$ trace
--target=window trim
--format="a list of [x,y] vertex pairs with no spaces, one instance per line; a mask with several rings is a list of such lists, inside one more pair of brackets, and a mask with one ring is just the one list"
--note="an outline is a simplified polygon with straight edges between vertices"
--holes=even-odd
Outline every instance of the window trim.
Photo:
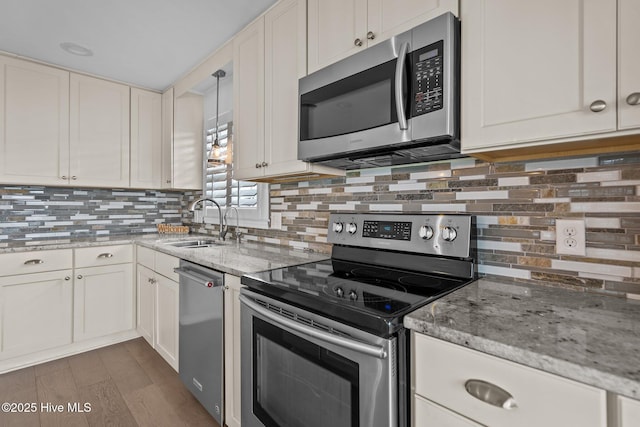
[[[266,229],[270,228],[270,213],[269,184],[263,183],[257,183],[257,205],[254,207],[234,207],[237,209],[239,218],[239,226],[242,227]],[[219,220],[218,209],[212,203],[205,203],[203,210],[202,222],[206,224],[210,224],[219,225]],[[208,154],[207,149],[207,135],[208,129],[203,129],[203,162],[202,169],[203,197],[207,197],[207,173],[208,167],[207,158]],[[222,216],[226,214],[227,206],[221,206]],[[235,227],[236,221],[234,217],[231,217],[231,226]],[[231,124],[231,129],[233,129],[233,124],[231,120],[223,125]],[[231,134],[233,139],[233,131]]]

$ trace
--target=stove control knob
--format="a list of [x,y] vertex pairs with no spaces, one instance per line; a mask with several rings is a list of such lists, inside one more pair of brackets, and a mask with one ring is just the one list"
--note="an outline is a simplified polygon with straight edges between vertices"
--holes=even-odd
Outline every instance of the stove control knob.
[[419,235],[422,239],[426,240],[430,240],[433,237],[434,233],[432,227],[425,225],[426,226],[421,226],[419,230]]
[[337,287],[336,289],[335,287],[335,292],[336,296],[340,297],[340,298],[344,297],[344,292],[343,288],[339,287]]
[[355,290],[351,290],[349,293],[349,299],[352,301],[357,301],[358,297],[358,296]]
[[357,225],[354,223],[351,223],[347,224],[347,230],[349,234],[355,234],[357,230]]
[[332,228],[335,233],[341,233],[343,230],[343,223],[339,222],[334,222]]
[[443,240],[450,242],[454,241],[457,237],[457,233],[455,229],[447,226],[443,228],[442,233]]

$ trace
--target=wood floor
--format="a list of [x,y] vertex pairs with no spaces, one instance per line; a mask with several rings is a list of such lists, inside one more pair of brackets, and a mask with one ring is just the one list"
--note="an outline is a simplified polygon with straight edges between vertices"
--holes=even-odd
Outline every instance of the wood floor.
[[[206,426],[219,427],[217,423],[183,385],[178,375],[142,338],[133,340],[13,372],[0,375],[0,402],[35,403],[37,407],[36,413],[0,413],[0,427],[17,426],[21,427],[40,426],[102,426],[143,427]],[[73,413],[68,412],[68,403],[79,402],[82,408],[85,402],[91,405],[91,412]],[[52,413],[55,405],[64,405],[64,412]],[[49,411],[41,409],[48,403],[52,404]]]

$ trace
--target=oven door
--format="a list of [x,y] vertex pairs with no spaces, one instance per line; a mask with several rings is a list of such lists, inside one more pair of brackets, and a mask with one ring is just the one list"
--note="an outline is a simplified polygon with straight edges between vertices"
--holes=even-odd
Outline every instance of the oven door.
[[264,426],[268,427],[283,426],[317,427],[397,426],[397,393],[396,338],[384,339],[315,315],[264,296],[243,289],[240,296],[242,325],[241,350],[242,378],[242,423],[244,427]]

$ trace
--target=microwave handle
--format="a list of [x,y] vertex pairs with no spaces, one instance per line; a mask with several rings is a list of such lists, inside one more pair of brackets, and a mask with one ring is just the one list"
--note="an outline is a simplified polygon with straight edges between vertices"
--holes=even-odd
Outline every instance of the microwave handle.
[[405,64],[410,42],[406,42],[401,45],[396,64],[395,79],[395,100],[399,126],[400,130],[407,130],[408,128],[407,120],[405,112],[405,101],[403,97],[403,81],[405,73]]

